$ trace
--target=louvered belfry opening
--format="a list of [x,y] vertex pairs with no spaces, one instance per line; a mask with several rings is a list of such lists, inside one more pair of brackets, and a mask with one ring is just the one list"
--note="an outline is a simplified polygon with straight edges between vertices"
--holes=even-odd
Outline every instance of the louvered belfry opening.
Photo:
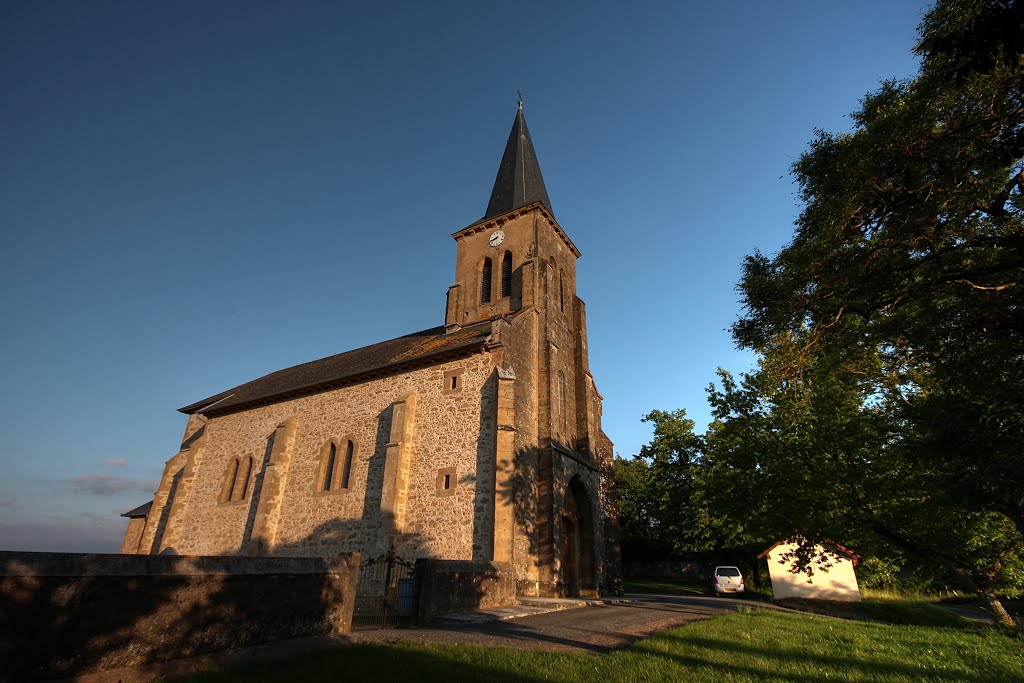
[[480,299],[480,303],[489,303],[491,300],[492,259],[488,257],[484,259],[481,278]]
[[506,251],[503,257],[501,271],[501,291],[500,295],[502,298],[509,297],[511,293],[512,267],[512,257],[511,252]]

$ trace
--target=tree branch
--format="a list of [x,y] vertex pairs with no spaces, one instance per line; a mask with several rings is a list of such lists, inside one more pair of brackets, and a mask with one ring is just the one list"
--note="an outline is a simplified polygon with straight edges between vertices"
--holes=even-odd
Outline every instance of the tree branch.
[[993,217],[1001,217],[1007,214],[1005,206],[1014,187],[1018,187],[1024,193],[1024,170],[1021,170],[1005,184],[1003,189],[987,207],[978,207]]
[[1016,286],[1017,282],[1012,282],[995,286],[988,286],[978,285],[966,279],[952,280],[953,283],[961,283],[966,284],[975,289],[987,291],[1002,291]]

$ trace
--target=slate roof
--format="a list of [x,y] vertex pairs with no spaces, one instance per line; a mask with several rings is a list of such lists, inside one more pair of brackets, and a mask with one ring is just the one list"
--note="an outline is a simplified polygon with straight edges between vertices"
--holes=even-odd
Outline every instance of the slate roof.
[[539,164],[520,103],[500,165],[484,219],[493,217],[535,202],[541,202],[553,216],[553,211],[541,173]]
[[274,372],[179,409],[182,413],[211,415],[228,413],[304,395],[321,392],[364,379],[399,372],[443,357],[463,355],[482,349],[491,332],[491,322],[485,321],[448,334],[440,326]]
[[153,501],[151,501],[120,515],[121,517],[131,518],[148,517]]

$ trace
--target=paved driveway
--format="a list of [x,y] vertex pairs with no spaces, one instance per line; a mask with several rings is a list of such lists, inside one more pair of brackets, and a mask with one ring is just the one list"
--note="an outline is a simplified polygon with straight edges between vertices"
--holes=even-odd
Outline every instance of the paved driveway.
[[491,646],[529,647],[534,649],[581,651],[601,654],[624,647],[643,637],[664,629],[717,615],[736,611],[739,605],[772,606],[750,600],[706,597],[692,597],[632,594],[625,596],[635,602],[597,606],[554,612],[504,621],[467,625],[450,625],[400,630],[355,632],[348,637],[355,642],[393,642],[399,640],[468,643]]

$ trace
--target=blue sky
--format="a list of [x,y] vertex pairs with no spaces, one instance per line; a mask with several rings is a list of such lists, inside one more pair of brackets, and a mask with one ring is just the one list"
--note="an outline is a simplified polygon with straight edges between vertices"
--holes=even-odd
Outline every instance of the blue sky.
[[482,216],[515,112],[516,88],[523,89],[528,120],[556,217],[584,254],[578,265],[578,293],[587,302],[592,371],[605,400],[604,427],[622,456],[634,455],[651,434],[639,418],[652,409],[685,408],[702,429],[709,417],[704,393],[718,366],[740,372],[752,357],[735,349],[726,330],[739,313],[735,287],[742,257],[756,249],[772,253],[788,240],[799,208],[789,168],[818,129],[843,130],[860,98],[884,78],[909,76],[917,67],[911,50],[925,5],[914,1],[442,3],[304,2],[13,2],[0,5],[0,224],[3,240],[0,411],[0,549],[115,551],[125,524],[117,514],[149,500],[165,460],[175,453],[186,420],[176,408],[274,370],[443,323],[446,290],[454,276],[455,243],[449,235]]

